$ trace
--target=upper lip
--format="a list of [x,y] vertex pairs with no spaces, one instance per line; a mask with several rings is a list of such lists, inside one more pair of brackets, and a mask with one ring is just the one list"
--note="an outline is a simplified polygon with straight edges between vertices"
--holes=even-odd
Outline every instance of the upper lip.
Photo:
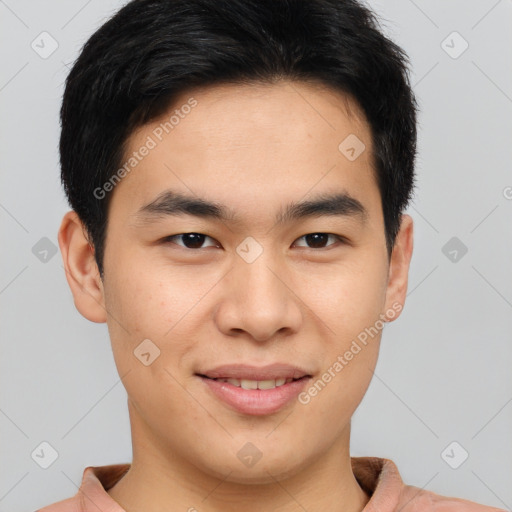
[[222,365],[206,371],[198,373],[198,375],[216,379],[221,378],[228,378],[261,381],[265,380],[286,379],[292,378],[297,379],[307,376],[311,376],[309,372],[299,367],[283,363],[275,363],[270,365],[260,367],[256,367],[251,365],[240,364],[234,365]]

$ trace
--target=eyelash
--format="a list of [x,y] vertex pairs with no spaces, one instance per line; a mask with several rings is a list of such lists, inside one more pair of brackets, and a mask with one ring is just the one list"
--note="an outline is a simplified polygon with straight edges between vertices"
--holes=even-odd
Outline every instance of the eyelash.
[[[176,243],[171,240],[180,237],[192,234],[197,235],[201,235],[212,240],[216,240],[215,239],[207,235],[200,233],[192,232],[184,233],[173,235],[168,236],[163,238],[162,241],[164,243]],[[327,235],[336,238],[338,242],[342,244],[346,244],[349,242],[344,237],[332,233],[316,232],[312,232],[314,233],[309,233],[298,238],[297,240],[301,240],[310,235],[316,235],[318,234],[323,235]],[[325,247],[317,248],[305,247],[306,249],[317,250],[325,250],[337,244],[331,244]],[[207,247],[201,247],[198,249],[189,248],[179,244],[175,244],[184,249],[189,250],[196,251],[201,249],[205,249]]]

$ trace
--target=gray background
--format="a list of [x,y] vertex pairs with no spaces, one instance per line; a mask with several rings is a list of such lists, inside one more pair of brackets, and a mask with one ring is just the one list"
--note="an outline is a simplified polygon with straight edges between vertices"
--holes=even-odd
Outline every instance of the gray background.
[[[405,482],[448,496],[456,496],[508,509],[512,508],[512,347],[512,169],[512,1],[380,0],[369,3],[382,18],[384,31],[407,51],[413,63],[412,82],[420,104],[417,196],[408,211],[415,220],[415,241],[406,306],[398,321],[386,325],[379,362],[369,390],[353,419],[352,456],[383,456],[395,460]],[[0,511],[29,511],[76,494],[84,467],[131,461],[131,445],[125,391],[116,372],[105,324],[91,324],[76,312],[64,275],[60,254],[50,252],[57,243],[57,230],[67,207],[59,180],[58,151],[58,113],[65,75],[84,41],[123,3],[115,0],[34,1],[0,0],[0,44],[1,164],[0,217],[2,236],[0,287],[1,320],[0,415]],[[59,454],[49,469],[42,469],[30,455],[46,440]],[[470,457],[455,470],[448,465],[461,463],[465,449]],[[48,56],[53,44],[43,31],[47,31],[59,46]]]

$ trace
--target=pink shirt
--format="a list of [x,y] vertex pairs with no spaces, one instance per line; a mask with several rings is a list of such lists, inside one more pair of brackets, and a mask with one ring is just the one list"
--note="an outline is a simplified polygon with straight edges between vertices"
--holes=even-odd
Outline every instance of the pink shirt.
[[[394,462],[388,459],[373,457],[351,457],[353,472],[360,485],[371,498],[362,512],[505,512],[505,510],[487,506],[463,499],[442,496],[426,490],[404,484]],[[108,495],[106,491],[115,485],[130,468],[130,464],[117,464],[85,468],[80,489],[74,497],[59,502],[40,509],[35,512],[126,512],[121,506]]]

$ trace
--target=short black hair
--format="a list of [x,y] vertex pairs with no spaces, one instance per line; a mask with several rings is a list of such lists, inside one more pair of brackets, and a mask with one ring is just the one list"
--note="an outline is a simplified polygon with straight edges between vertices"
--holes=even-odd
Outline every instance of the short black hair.
[[400,226],[402,212],[411,198],[414,186],[414,166],[416,154],[416,116],[418,108],[408,77],[409,60],[405,52],[381,32],[376,15],[358,0],[133,0],[125,5],[95,32],[84,45],[67,78],[61,110],[60,160],[62,182],[70,204],[85,226],[102,278],[109,194],[103,199],[95,192],[105,184],[122,165],[127,140],[135,129],[163,115],[177,96],[196,86],[224,84],[274,83],[282,79],[323,84],[354,99],[364,113],[371,130],[374,151],[372,156],[382,203],[387,249],[389,258]]

